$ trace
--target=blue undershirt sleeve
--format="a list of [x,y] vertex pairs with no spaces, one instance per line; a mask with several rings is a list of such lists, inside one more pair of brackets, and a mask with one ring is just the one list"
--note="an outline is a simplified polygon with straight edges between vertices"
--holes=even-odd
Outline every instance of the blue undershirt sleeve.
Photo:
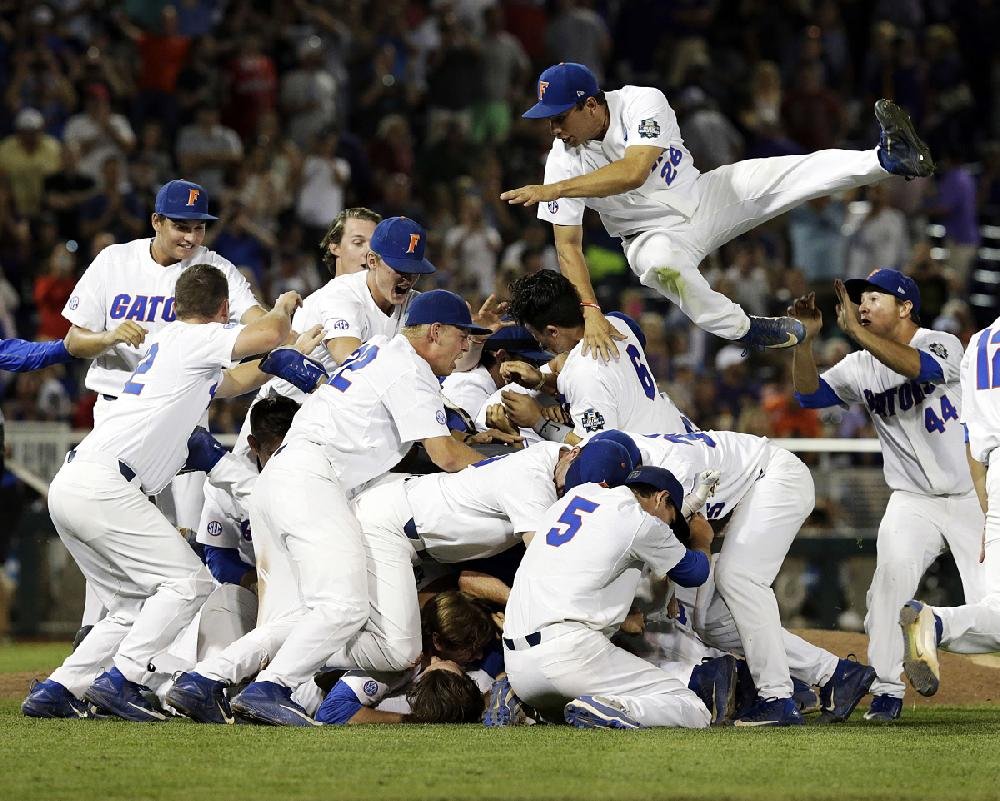
[[819,388],[812,393],[807,394],[795,392],[794,396],[802,408],[824,408],[833,406],[842,405],[843,401],[839,398],[831,386],[823,378],[819,378]]
[[681,561],[668,572],[668,577],[681,587],[698,587],[707,580],[710,570],[709,558],[703,552],[688,549]]
[[915,380],[922,382],[926,382],[939,383],[944,381],[944,375],[942,365],[931,355],[923,351],[918,351],[920,358],[920,372]]
[[342,681],[338,681],[331,691],[327,695],[316,714],[316,720],[325,724],[347,724],[363,706],[357,695],[348,684]]
[[50,365],[69,362],[74,358],[66,349],[62,340],[57,340],[45,342],[31,342],[19,339],[0,340],[0,370],[12,372],[26,372],[41,369]]
[[212,575],[219,582],[225,584],[239,584],[244,575],[249,571],[255,570],[253,566],[247,564],[241,560],[238,549],[232,548],[222,548],[209,545],[204,545],[204,560]]

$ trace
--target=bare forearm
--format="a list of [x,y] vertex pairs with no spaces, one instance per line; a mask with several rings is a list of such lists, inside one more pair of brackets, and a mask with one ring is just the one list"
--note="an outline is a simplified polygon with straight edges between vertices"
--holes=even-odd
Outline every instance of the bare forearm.
[[986,466],[974,458],[968,445],[966,447],[966,453],[972,479],[984,515],[987,511],[988,505],[988,499],[986,491]]
[[867,329],[859,326],[857,330],[852,332],[852,336],[859,345],[867,350],[878,360],[894,371],[910,379],[918,378],[921,371],[920,354],[917,349],[909,345],[893,341],[873,333]]
[[557,182],[553,185],[560,198],[599,198],[621,194],[641,186],[648,175],[638,175],[636,167],[623,159],[613,162],[590,173]]
[[582,302],[596,303],[596,296],[591,281],[585,257],[580,246],[558,245],[557,250],[558,260],[562,274],[573,284],[580,296]]
[[473,571],[466,570],[461,572],[458,582],[459,590],[471,596],[502,605],[506,604],[510,594],[510,588],[501,580],[493,576]]
[[793,350],[792,373],[794,391],[807,395],[816,392],[819,388],[819,374],[815,362],[811,342],[809,342]]
[[406,722],[406,718],[403,714],[377,710],[366,707],[362,707],[348,722],[348,725],[357,724],[398,724]]
[[65,337],[66,348],[75,358],[94,358],[105,352],[112,345],[108,331],[96,332],[73,326]]
[[236,397],[257,390],[273,376],[262,372],[258,369],[262,360],[258,359],[226,370],[223,375],[223,379],[215,393],[215,397],[226,398]]

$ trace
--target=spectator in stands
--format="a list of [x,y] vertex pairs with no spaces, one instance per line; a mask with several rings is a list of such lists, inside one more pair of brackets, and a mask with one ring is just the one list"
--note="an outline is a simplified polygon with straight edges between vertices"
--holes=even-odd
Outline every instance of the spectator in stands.
[[484,218],[482,200],[478,195],[468,194],[460,199],[459,223],[445,234],[444,243],[446,258],[461,289],[454,290],[461,294],[484,299],[494,291],[496,266],[502,241],[498,231],[488,224]]
[[81,239],[80,226],[80,211],[86,201],[97,192],[96,180],[79,170],[78,150],[74,145],[67,143],[61,148],[60,165],[58,170],[45,178],[43,184],[43,202],[46,208],[55,218],[59,237],[66,240],[77,240]]
[[847,241],[847,256],[845,277],[850,278],[863,278],[876,268],[883,267],[901,270],[909,257],[910,243],[907,222],[903,213],[888,203],[889,189],[879,183],[867,188],[867,208],[862,212],[849,214],[845,222],[843,231]]
[[962,296],[966,293],[980,242],[980,234],[977,216],[975,179],[971,173],[959,160],[958,154],[953,147],[947,146],[940,153],[938,160],[937,194],[928,202],[927,213],[944,225],[946,243],[949,250],[949,263],[952,273],[952,288],[955,295]]
[[511,106],[525,82],[530,69],[530,62],[524,49],[515,37],[503,29],[503,13],[501,7],[485,8],[483,15],[485,30],[480,49],[483,74],[483,95],[474,104],[471,137],[477,143],[487,142],[494,143],[506,141],[512,123]]
[[52,49],[46,48],[34,50],[26,47],[15,50],[12,54],[13,70],[5,94],[6,106],[13,111],[28,107],[39,109],[45,120],[45,131],[53,136],[60,138],[65,123],[76,103],[76,94],[63,66]]
[[191,180],[203,186],[214,197],[221,196],[226,171],[243,159],[243,144],[236,131],[222,124],[219,109],[213,105],[206,105],[197,109],[194,122],[182,128],[177,138],[176,155],[180,172]]
[[782,114],[789,136],[807,152],[832,148],[841,141],[845,128],[845,112],[842,101],[825,83],[823,63],[816,60],[801,66],[798,71],[796,85],[785,95],[782,107]]
[[319,36],[312,35],[298,45],[298,66],[284,75],[281,80],[280,101],[282,112],[287,118],[287,134],[301,148],[305,148],[315,139],[331,128],[337,120],[337,82],[325,67],[323,44]]
[[85,201],[81,208],[80,234],[87,241],[99,231],[106,230],[113,232],[118,241],[126,241],[136,232],[148,231],[150,217],[145,215],[149,206],[130,187],[117,157],[109,154],[103,163],[99,183],[101,188],[98,192]]
[[112,111],[110,92],[104,83],[93,83],[86,88],[84,110],[69,119],[64,132],[65,143],[76,147],[80,154],[79,169],[100,184],[103,163],[109,157],[117,158],[123,173],[126,157],[135,147],[135,136],[131,125],[126,117]]
[[298,219],[305,227],[305,238],[311,242],[317,242],[323,237],[331,222],[345,206],[345,196],[351,173],[350,166],[346,160],[336,156],[339,140],[338,131],[331,129],[316,136],[303,162],[297,185],[296,214]]
[[227,65],[224,79],[226,100],[223,109],[223,122],[234,129],[246,141],[255,134],[259,120],[264,113],[276,111],[278,86],[276,68],[273,59],[265,52],[260,34],[248,33],[243,38],[233,57]]
[[[811,291],[823,291],[832,286],[834,279],[843,274],[846,243],[841,232],[846,212],[844,202],[838,197],[825,196],[810,201],[792,210],[788,216],[792,264],[804,272]],[[832,298],[833,292],[829,289],[826,299]]]
[[43,132],[44,118],[36,108],[25,108],[18,112],[14,122],[15,133],[0,140],[0,170],[7,175],[13,195],[15,207],[20,215],[30,218],[36,217],[42,211],[42,195],[45,178],[58,171],[60,164],[60,143],[53,137]]
[[69,323],[61,313],[71,295],[76,282],[76,269],[75,248],[71,251],[62,240],[53,248],[44,271],[34,281],[33,297],[38,314],[39,321],[35,333],[35,338],[41,340],[60,340],[64,338],[69,329]]
[[568,62],[582,63],[593,71],[599,83],[603,82],[605,73],[605,62],[611,51],[611,38],[607,25],[593,9],[590,0],[556,0],[555,9],[546,29],[545,41],[547,61],[551,63]]
[[677,110],[684,132],[684,140],[700,170],[704,172],[741,160],[744,145],[742,136],[732,123],[720,112],[715,102],[700,87],[692,86],[682,91],[677,100]]

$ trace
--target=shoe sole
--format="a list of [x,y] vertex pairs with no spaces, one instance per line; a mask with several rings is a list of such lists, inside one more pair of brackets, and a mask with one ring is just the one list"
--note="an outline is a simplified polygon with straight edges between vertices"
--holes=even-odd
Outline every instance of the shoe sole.
[[281,727],[318,727],[324,725],[307,717],[303,717],[300,711],[282,706],[281,708],[295,715],[297,720],[301,720],[301,723],[269,717],[252,707],[237,704],[234,699],[231,708],[237,722],[243,722],[261,725]]
[[845,712],[837,714],[828,710],[822,709],[821,722],[831,724],[845,722],[853,713],[859,703],[869,692],[870,688],[877,678],[877,674],[874,668],[868,667],[865,671],[862,679],[856,690],[854,699],[849,705]]
[[875,115],[880,127],[886,131],[890,136],[896,136],[909,141],[921,159],[919,164],[923,169],[914,176],[909,177],[928,177],[934,174],[936,168],[930,153],[929,148],[917,134],[908,113],[893,102],[881,98],[875,104]]
[[[124,702],[132,709],[128,711],[119,711],[113,703],[109,701],[103,696],[88,689],[84,695],[84,699],[92,705],[98,714],[102,713],[131,722],[146,723],[164,722],[168,719],[166,715],[134,705],[129,702]],[[113,701],[120,701],[116,697]]]
[[921,647],[921,641],[927,637],[922,629],[925,624],[921,622],[924,610],[931,614],[925,604],[918,609],[908,603],[901,608],[899,620],[904,640],[904,654],[903,669],[912,687],[923,696],[932,696],[938,691],[940,680],[940,670],[935,648],[929,652]]
[[24,716],[37,719],[86,719],[92,716],[88,710],[81,711],[74,709],[72,714],[54,714],[51,710],[44,707],[37,707],[26,702],[21,705],[21,711]]
[[586,700],[578,699],[567,704],[564,714],[566,723],[577,728],[601,728],[624,729],[636,729],[640,727],[638,723],[626,717],[616,709],[602,704],[592,699]]
[[235,717],[227,716],[216,702],[214,710],[219,718],[214,717],[210,718],[200,713],[205,705],[202,699],[181,689],[174,687],[166,694],[165,700],[168,704],[189,718],[199,723],[231,725],[235,723]]
[[868,713],[866,713],[863,718],[866,722],[885,725],[894,723],[900,719],[899,717],[887,717],[882,715],[872,716]]

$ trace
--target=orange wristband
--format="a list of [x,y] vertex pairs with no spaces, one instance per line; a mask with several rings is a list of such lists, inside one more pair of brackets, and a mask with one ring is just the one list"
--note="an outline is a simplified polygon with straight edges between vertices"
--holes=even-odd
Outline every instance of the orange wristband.
[[601,311],[601,308],[598,303],[594,302],[580,302],[580,307],[589,307],[597,309],[599,311]]

